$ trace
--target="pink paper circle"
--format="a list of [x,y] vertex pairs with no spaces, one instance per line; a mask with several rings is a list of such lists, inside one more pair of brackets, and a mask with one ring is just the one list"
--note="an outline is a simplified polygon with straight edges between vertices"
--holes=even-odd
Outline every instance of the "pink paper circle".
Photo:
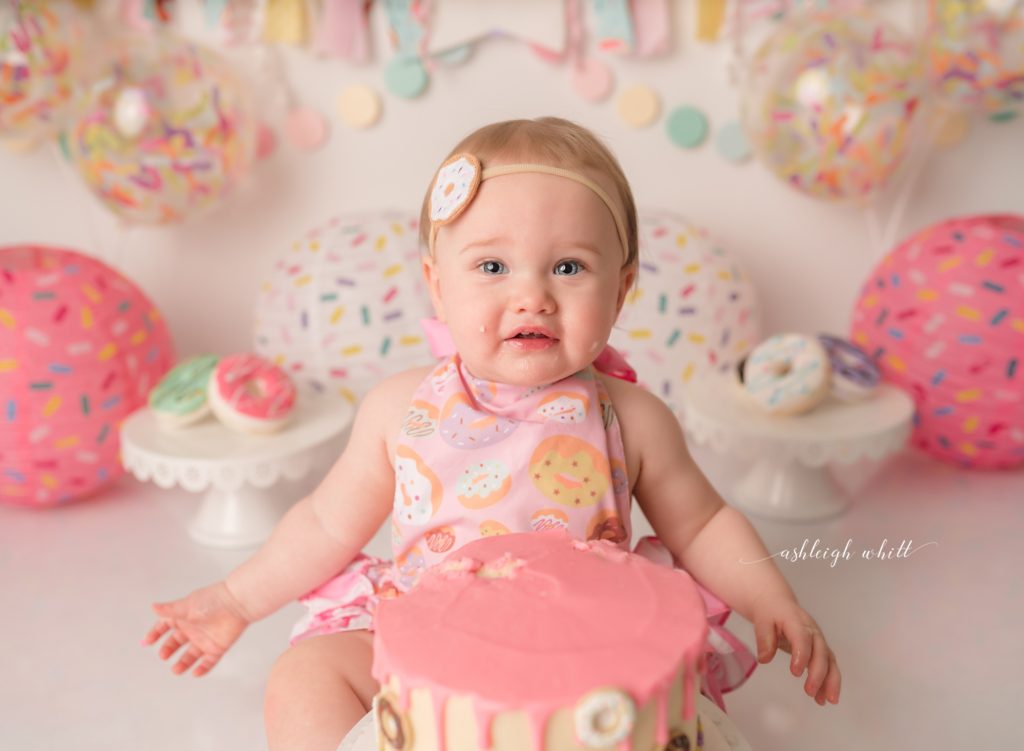
[[328,126],[324,117],[318,112],[312,108],[303,106],[295,109],[289,113],[285,126],[285,134],[290,144],[297,149],[304,151],[315,151],[324,145],[328,134]]
[[607,98],[611,92],[613,83],[613,76],[610,68],[603,62],[595,58],[586,58],[573,66],[571,77],[573,88],[580,97],[589,101],[598,102]]

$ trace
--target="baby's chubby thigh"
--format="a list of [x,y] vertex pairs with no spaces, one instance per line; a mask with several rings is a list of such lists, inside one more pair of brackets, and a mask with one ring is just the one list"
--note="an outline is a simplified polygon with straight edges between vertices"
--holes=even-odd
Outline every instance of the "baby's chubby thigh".
[[269,750],[292,749],[296,751],[319,749],[335,749],[347,733],[369,709],[380,685],[371,676],[373,634],[366,630],[354,630],[306,638],[289,647],[275,662],[269,675],[264,702],[264,714]]

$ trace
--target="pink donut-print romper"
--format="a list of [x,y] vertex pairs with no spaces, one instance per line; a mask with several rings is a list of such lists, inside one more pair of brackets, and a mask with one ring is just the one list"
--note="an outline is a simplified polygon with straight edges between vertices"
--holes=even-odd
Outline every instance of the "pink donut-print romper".
[[[462,545],[484,536],[561,528],[577,539],[607,539],[629,550],[631,497],[619,424],[606,389],[592,366],[558,382],[542,386],[525,387],[480,380],[472,376],[457,353],[442,359],[415,391],[394,452],[395,492],[391,523],[393,561],[361,554],[338,575],[300,599],[310,611],[293,629],[292,643],[311,636],[373,627],[373,613],[380,598],[397,596],[413,587],[424,569],[441,561]],[[706,693],[721,704],[721,694],[740,685],[757,664],[749,650],[722,625],[730,612],[725,604],[703,589],[711,631]],[[643,538],[635,552],[671,566],[673,557],[655,538]]]

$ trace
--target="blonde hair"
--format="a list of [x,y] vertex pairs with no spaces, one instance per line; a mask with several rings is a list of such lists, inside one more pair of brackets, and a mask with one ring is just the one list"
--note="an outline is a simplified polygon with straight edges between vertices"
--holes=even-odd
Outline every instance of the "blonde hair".
[[[460,152],[471,152],[485,168],[495,159],[516,162],[539,162],[550,166],[578,170],[591,170],[611,179],[623,211],[627,242],[625,267],[637,264],[638,256],[637,212],[631,188],[616,158],[603,142],[593,132],[578,124],[558,117],[545,117],[532,120],[512,120],[495,123],[479,128],[462,139],[441,162]],[[430,197],[436,178],[436,171],[427,189],[421,209],[419,229],[422,246],[426,248],[429,244],[431,226],[429,212]]]

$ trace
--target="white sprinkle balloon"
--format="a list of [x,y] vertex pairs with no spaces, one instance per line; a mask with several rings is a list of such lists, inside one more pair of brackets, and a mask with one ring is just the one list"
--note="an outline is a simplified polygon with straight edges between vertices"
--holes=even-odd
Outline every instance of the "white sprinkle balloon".
[[752,284],[738,264],[704,234],[676,215],[662,211],[645,211],[639,215],[640,263],[638,283],[628,295],[610,338],[610,344],[623,353],[638,375],[639,382],[664,399],[677,414],[681,414],[681,395],[687,383],[699,374],[731,369],[760,339],[759,313]]

